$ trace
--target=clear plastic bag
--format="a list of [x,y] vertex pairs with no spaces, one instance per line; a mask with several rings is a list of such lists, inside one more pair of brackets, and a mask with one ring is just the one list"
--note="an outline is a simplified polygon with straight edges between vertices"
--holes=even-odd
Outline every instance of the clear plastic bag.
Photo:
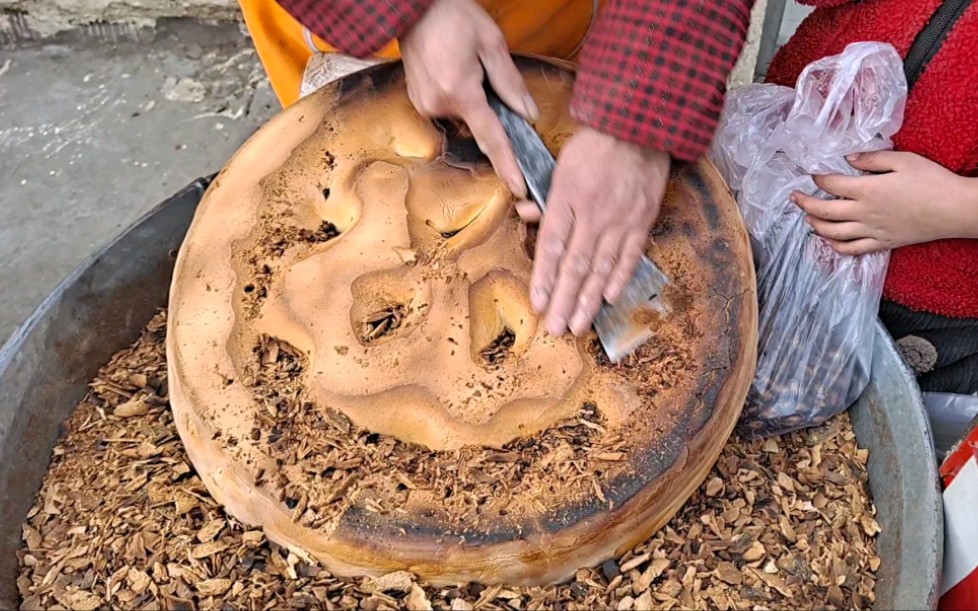
[[889,256],[887,252],[851,257],[835,253],[824,240],[811,232],[803,212],[788,199],[794,190],[828,198],[811,180],[811,174],[859,174],[844,160],[847,154],[888,149],[902,122],[907,89],[901,58],[891,45],[879,43],[858,43],[848,46],[842,54],[813,62],[800,76],[794,89],[767,84],[750,85],[730,91],[710,155],[734,192],[750,234],[756,263],[760,309],[758,368],[738,430],[752,439],[817,425],[848,408],[864,390],[870,376],[876,320]]
[[362,59],[334,52],[312,54],[306,64],[300,87],[300,98],[304,97],[329,84],[339,79],[384,61],[373,58]]

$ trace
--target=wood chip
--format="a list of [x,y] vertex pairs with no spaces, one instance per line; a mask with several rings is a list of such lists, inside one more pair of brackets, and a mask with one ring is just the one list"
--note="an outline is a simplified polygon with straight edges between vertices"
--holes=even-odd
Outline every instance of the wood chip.
[[755,562],[765,557],[766,551],[762,543],[758,541],[754,541],[748,550],[741,555],[743,559],[748,562]]
[[198,531],[196,537],[199,541],[204,543],[211,542],[225,526],[227,520],[221,519],[210,520],[203,528]]
[[174,500],[175,508],[178,515],[186,514],[193,510],[199,506],[199,502],[197,498],[191,495],[183,493],[177,493]]
[[433,608],[423,588],[422,588],[416,584],[412,584],[410,591],[405,599],[405,603],[408,610],[413,611],[433,611]]
[[127,418],[146,415],[149,410],[148,405],[141,399],[135,399],[135,398],[117,406],[113,411],[113,415],[123,418]]
[[663,558],[654,558],[649,566],[639,577],[633,584],[633,593],[640,594],[648,589],[655,580],[659,578],[670,565],[670,560]]
[[837,608],[841,608],[846,607],[844,595],[840,587],[833,585],[828,588],[827,595],[827,599],[829,603]]
[[209,557],[224,551],[227,547],[226,543],[209,541],[198,545],[191,550],[190,557],[196,559],[201,559]]
[[22,526],[23,539],[27,545],[27,549],[31,551],[38,550],[41,546],[42,542],[42,538],[40,534],[37,530],[26,524]]
[[143,571],[133,568],[129,569],[128,577],[131,590],[138,595],[143,593],[149,586],[151,582],[149,575]]
[[622,563],[619,568],[621,573],[626,573],[631,570],[637,568],[649,560],[652,555],[647,553],[632,558],[629,560]]
[[873,517],[867,514],[863,514],[858,520],[867,536],[874,536],[882,531],[879,525]]
[[705,491],[706,497],[715,497],[722,493],[724,486],[723,481],[718,477],[714,477],[709,480],[706,485]]
[[384,575],[374,580],[369,581],[362,586],[361,590],[367,593],[382,592],[393,592],[406,593],[410,591],[414,581],[414,576],[410,573],[403,571],[399,571]]
[[98,596],[89,592],[81,591],[71,591],[64,595],[65,604],[73,611],[94,611],[102,606],[102,602]]
[[758,571],[751,569],[754,575],[755,575],[768,586],[776,590],[781,594],[789,598],[793,598],[793,593],[787,586],[784,580],[776,574],[765,571]]
[[196,590],[205,596],[219,596],[224,594],[231,588],[232,582],[228,579],[219,579],[218,578],[201,581],[196,584]]
[[461,598],[457,598],[452,601],[451,608],[452,611],[473,611],[474,608],[472,604]]
[[716,568],[715,573],[720,580],[730,585],[740,585],[743,581],[743,574],[737,569],[735,565],[729,562],[721,562]]

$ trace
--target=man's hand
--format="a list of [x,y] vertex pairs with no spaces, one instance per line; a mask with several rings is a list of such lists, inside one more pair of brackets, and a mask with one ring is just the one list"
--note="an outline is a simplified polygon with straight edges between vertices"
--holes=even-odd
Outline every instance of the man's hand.
[[857,255],[946,238],[978,236],[974,220],[978,202],[976,179],[961,177],[934,162],[913,153],[884,151],[850,156],[849,161],[853,167],[873,174],[855,177],[839,175],[816,176],[814,181],[822,190],[842,199],[824,200],[801,193],[793,193],[792,200],[808,214],[807,220],[816,233],[825,239],[840,254]]
[[484,75],[488,78],[494,90],[509,107],[531,120],[537,118],[538,110],[517,67],[513,61],[501,30],[483,8],[473,0],[436,0],[424,15],[400,40],[400,49],[404,64],[409,97],[417,110],[427,117],[453,117],[463,119],[483,151],[491,161],[496,172],[516,196],[525,196],[525,184],[510,144],[501,124],[489,106],[483,88]]
[[[582,128],[564,146],[558,158],[550,193],[538,238],[531,291],[531,303],[539,313],[546,312],[545,327],[550,334],[561,335],[569,328],[578,337],[587,332],[604,299],[613,303],[631,279],[649,238],[650,230],[658,215],[669,175],[670,159],[668,154],[642,148],[588,128]],[[531,222],[541,218],[533,202],[520,202],[516,207],[524,219]]]

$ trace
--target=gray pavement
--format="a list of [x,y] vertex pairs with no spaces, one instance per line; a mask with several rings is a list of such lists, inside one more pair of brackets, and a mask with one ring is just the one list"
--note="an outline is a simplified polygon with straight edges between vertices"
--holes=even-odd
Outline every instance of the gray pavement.
[[141,34],[140,41],[107,42],[86,38],[0,48],[0,345],[63,277],[101,245],[163,199],[197,177],[217,171],[245,139],[279,108],[248,40],[235,23],[214,27],[183,21],[163,24],[153,32]]

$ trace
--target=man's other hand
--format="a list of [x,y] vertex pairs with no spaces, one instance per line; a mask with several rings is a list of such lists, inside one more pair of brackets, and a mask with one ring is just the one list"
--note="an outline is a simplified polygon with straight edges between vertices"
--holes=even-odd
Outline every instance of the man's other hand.
[[[550,334],[561,335],[569,328],[577,337],[586,333],[604,300],[614,302],[631,279],[647,243],[651,228],[658,216],[669,176],[670,158],[668,154],[643,148],[588,128],[582,128],[564,146],[558,158],[547,206],[538,237],[531,290],[531,303],[538,312],[545,313],[545,327]],[[516,206],[524,220],[535,221],[541,218],[533,202],[523,201]]]
[[461,118],[467,124],[479,146],[490,160],[497,174],[518,197],[525,197],[525,183],[516,161],[510,142],[500,122],[489,106],[483,87],[484,76],[488,78],[494,90],[507,105],[530,120],[536,119],[538,111],[525,83],[512,58],[501,30],[483,8],[473,0],[437,0],[424,15],[400,40],[400,49],[405,69],[409,96],[416,109],[424,116]]

